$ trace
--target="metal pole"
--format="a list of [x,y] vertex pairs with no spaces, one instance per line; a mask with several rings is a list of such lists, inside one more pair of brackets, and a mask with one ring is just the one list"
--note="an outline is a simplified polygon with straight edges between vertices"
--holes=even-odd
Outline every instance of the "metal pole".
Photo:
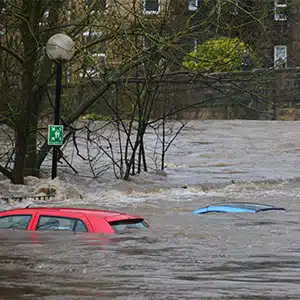
[[[62,70],[62,64],[59,60],[56,64],[57,65],[56,76],[56,84],[55,103],[55,112],[54,125],[59,125],[60,121],[60,110],[61,94],[61,90]],[[52,166],[52,179],[53,179],[58,176],[57,175],[57,167],[58,155],[60,146],[53,145],[53,149]]]

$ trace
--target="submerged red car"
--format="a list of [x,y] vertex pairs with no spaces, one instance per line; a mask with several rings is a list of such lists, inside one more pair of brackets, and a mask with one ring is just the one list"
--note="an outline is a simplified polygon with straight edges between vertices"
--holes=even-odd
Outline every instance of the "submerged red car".
[[30,207],[28,208],[19,208],[0,212],[0,229],[19,229],[36,231],[55,230],[59,230],[77,232],[87,232],[109,234],[121,233],[129,229],[138,229],[150,227],[149,226],[142,217],[125,213],[102,210],[98,210],[81,208],[40,207]]

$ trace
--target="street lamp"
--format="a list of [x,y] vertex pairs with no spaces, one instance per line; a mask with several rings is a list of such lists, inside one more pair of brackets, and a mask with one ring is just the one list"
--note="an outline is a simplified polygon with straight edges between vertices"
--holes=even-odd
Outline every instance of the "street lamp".
[[56,82],[55,105],[55,111],[54,126],[52,126],[54,131],[53,137],[51,137],[51,133],[50,129],[51,125],[49,126],[48,135],[48,144],[53,146],[52,169],[52,180],[57,176],[57,164],[58,158],[59,148],[62,143],[62,128],[60,131],[57,126],[60,122],[60,113],[61,91],[62,67],[62,62],[71,60],[74,55],[75,51],[75,44],[73,40],[68,36],[64,34],[60,33],[54,35],[50,37],[46,45],[46,52],[49,58],[56,62]]

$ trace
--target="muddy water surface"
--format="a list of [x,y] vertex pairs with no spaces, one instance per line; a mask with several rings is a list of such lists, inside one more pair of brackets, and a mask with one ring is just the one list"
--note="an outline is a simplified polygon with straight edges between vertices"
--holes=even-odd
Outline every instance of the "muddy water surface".
[[[151,230],[110,237],[98,235],[58,233],[36,233],[12,231],[0,231],[0,300],[41,299],[45,300],[74,299],[214,299],[300,299],[300,185],[296,179],[292,182],[261,183],[250,180],[296,178],[298,172],[297,141],[298,132],[294,128],[298,123],[274,123],[275,129],[266,121],[263,129],[255,122],[232,121],[198,124],[206,129],[205,135],[197,138],[213,144],[199,144],[192,149],[187,142],[197,140],[191,131],[182,137],[183,143],[178,143],[168,160],[170,169],[163,178],[148,175],[145,185],[148,189],[138,188],[139,182],[127,184],[109,183],[98,183],[69,179],[86,197],[80,200],[71,198],[56,201],[54,205],[83,206],[121,210],[143,215],[151,226]],[[286,207],[286,211],[268,212],[257,214],[216,214],[196,216],[190,212],[203,205],[223,201],[248,201]],[[186,156],[180,155],[186,142],[190,152]],[[216,187],[204,188],[204,182],[214,182]],[[225,180],[229,181],[227,186],[217,186]],[[58,182],[63,192],[66,184]],[[2,209],[12,206],[2,203]],[[231,180],[244,182],[230,184]],[[246,173],[232,172],[237,169]]]

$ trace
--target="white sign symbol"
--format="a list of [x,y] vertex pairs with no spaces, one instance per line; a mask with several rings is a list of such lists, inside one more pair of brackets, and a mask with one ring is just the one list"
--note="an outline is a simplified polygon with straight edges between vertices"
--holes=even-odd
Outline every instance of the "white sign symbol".
[[62,145],[63,137],[63,126],[61,125],[49,125],[48,130],[48,145]]

